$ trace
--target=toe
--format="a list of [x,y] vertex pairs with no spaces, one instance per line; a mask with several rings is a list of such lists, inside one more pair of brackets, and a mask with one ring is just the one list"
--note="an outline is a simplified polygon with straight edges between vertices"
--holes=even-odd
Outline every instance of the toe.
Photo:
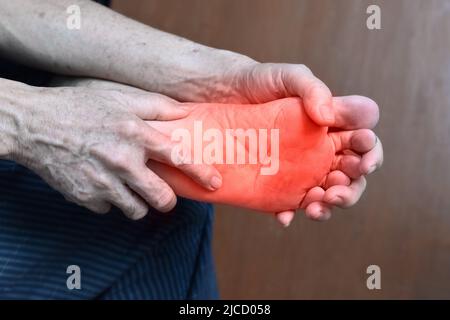
[[327,176],[324,184],[324,188],[327,189],[333,186],[338,185],[346,186],[350,185],[351,181],[351,180],[346,174],[341,171],[337,170],[330,172]]
[[339,185],[333,186],[326,190],[323,200],[325,203],[343,208],[346,208],[354,205],[360,198],[364,191],[366,187],[366,181],[364,177],[360,177],[352,182],[349,186],[343,186]]
[[336,153],[341,152],[345,150],[351,150],[355,152],[360,154],[365,153],[369,151],[375,147],[377,140],[375,133],[371,130],[367,129],[360,129],[358,130],[342,131],[330,132],[328,136],[332,139],[335,149]]
[[325,193],[325,189],[324,191],[321,187],[314,187],[307,192],[300,205],[300,208],[304,209],[305,208],[310,204],[314,202],[321,201]]
[[363,156],[361,161],[360,170],[363,174],[369,174],[373,172],[381,166],[383,162],[383,150],[381,142],[379,139],[376,139],[376,143],[374,147],[369,151],[365,154]]
[[295,213],[294,211],[283,211],[285,212],[280,212],[276,214],[277,219],[284,227],[288,227],[292,221],[294,217]]
[[332,164],[331,170],[337,170],[342,172],[349,177],[353,179],[358,178],[362,175],[361,170],[361,157],[351,154],[346,155],[336,155]]
[[334,127],[348,130],[364,128],[371,128],[375,127],[379,119],[379,109],[377,104],[372,100],[366,97],[360,96],[345,96],[343,97],[337,97],[333,98],[333,108],[335,116],[335,123]]
[[330,219],[331,215],[331,208],[328,206],[320,202],[313,202],[306,207],[305,211],[305,215],[309,218],[316,221],[325,221]]

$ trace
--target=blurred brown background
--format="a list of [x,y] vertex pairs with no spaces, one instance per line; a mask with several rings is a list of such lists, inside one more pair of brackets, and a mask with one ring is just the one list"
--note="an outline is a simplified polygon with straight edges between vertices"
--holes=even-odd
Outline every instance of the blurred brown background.
[[[450,4],[447,0],[391,0],[381,1],[339,0],[114,0],[113,8],[129,16],[163,30],[177,34],[207,45],[241,52],[260,61],[302,63],[306,65],[331,88],[335,95],[360,94],[369,96],[380,104],[381,118],[377,131],[384,144],[385,162],[383,169],[370,177],[367,191],[357,206],[349,210],[337,210],[331,221],[324,223],[311,222],[299,215],[289,229],[283,229],[269,216],[225,206],[217,208],[214,246],[222,298],[283,299],[314,298],[450,298]],[[382,31],[366,29],[366,9],[370,3],[381,6]],[[381,266],[382,289],[369,291],[366,286],[366,267],[372,264]]]

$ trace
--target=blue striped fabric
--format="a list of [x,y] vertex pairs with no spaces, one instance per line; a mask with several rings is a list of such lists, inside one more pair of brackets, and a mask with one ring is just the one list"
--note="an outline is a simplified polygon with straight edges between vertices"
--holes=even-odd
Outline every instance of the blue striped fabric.
[[[66,202],[62,196],[29,170],[13,162],[0,161],[0,298],[6,299],[217,299],[217,292],[211,248],[213,210],[211,205],[180,198],[174,213],[166,214],[151,212],[141,221],[130,221],[116,209],[105,215],[96,215],[76,205]],[[81,289],[68,290],[66,281],[69,276],[66,272],[68,265],[78,265],[81,270]]]

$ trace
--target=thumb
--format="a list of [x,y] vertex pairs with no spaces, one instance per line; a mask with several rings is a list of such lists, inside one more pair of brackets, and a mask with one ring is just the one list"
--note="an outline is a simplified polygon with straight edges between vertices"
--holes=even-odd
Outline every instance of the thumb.
[[312,73],[310,69],[303,65],[282,65],[282,82],[290,95],[302,98],[307,115],[317,124],[321,126],[333,126],[335,122],[335,115],[332,106],[332,94],[329,88],[319,79]]
[[314,77],[315,78],[310,79],[310,83],[307,87],[304,92],[304,98],[303,96],[305,110],[309,117],[317,124],[321,126],[333,126],[335,123],[335,115],[334,110],[332,106],[332,95],[328,87],[320,80]]

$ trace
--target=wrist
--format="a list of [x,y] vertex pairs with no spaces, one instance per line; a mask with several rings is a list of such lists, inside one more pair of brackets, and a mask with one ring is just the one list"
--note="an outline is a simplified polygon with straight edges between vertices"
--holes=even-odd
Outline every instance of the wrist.
[[244,55],[230,51],[218,49],[208,48],[205,52],[192,59],[196,59],[195,70],[186,71],[183,81],[181,81],[172,89],[176,96],[175,99],[182,101],[195,102],[227,102],[234,99],[230,98],[238,96],[236,84],[236,75],[239,71],[258,63],[258,62]]
[[247,56],[226,50],[217,49],[202,45],[180,37],[155,30],[145,26],[136,26],[134,36],[124,40],[127,44],[120,53],[120,57],[116,57],[116,61],[127,61],[127,63],[111,63],[110,73],[102,78],[123,83],[149,91],[164,94],[180,101],[198,102],[209,101],[220,101],[210,99],[216,97],[222,97],[233,88],[232,80],[229,76],[232,70],[258,63]]
[[190,67],[186,69],[176,83],[167,85],[161,93],[168,95],[180,101],[193,102],[223,102],[233,100],[231,97],[238,96],[236,84],[236,74],[243,69],[249,67],[258,63],[258,62],[246,56],[230,51],[206,47],[202,46],[204,50],[199,50],[189,58],[191,62]]

